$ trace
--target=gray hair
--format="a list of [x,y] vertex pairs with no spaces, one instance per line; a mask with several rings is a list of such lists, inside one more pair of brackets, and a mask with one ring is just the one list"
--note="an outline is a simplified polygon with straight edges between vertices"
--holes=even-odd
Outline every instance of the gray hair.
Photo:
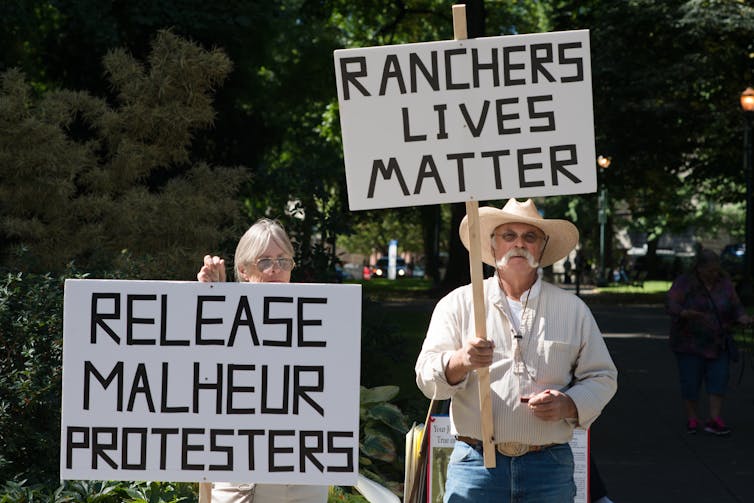
[[280,247],[290,258],[294,257],[294,248],[286,232],[282,226],[278,221],[265,218],[261,218],[248,229],[239,240],[234,257],[235,264],[234,266],[236,281],[242,281],[241,274],[239,268],[248,266],[255,263],[258,258],[262,255],[269,245],[271,241]]

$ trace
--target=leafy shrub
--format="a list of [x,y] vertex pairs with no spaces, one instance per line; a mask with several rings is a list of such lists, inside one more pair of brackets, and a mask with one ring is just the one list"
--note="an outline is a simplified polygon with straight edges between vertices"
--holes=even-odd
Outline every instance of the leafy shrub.
[[27,479],[34,483],[57,480],[61,398],[63,278],[46,275],[24,275],[20,274],[7,274],[0,284],[0,389],[0,476],[0,480]]
[[27,485],[25,481],[20,482],[8,481],[0,490],[0,503],[118,503],[122,502],[135,503],[162,503],[197,502],[197,484],[187,483],[147,482],[93,481],[65,481],[54,489],[41,485]]
[[404,449],[406,434],[409,428],[407,416],[395,405],[389,402],[398,395],[400,389],[396,386],[381,386],[373,388],[361,387],[360,402],[360,472],[366,476],[386,486],[397,494],[402,494],[402,485],[404,477],[405,455]]

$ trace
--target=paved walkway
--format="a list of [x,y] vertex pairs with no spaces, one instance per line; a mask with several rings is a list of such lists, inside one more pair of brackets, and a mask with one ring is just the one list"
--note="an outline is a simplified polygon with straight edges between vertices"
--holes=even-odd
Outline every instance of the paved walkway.
[[[733,430],[731,437],[717,437],[701,432],[693,436],[686,433],[677,380],[676,363],[667,343],[668,319],[661,306],[614,306],[593,304],[592,309],[619,371],[618,392],[591,429],[591,450],[611,498],[617,503],[691,502],[696,503],[754,503],[754,366],[749,359],[741,385],[734,378],[722,414]],[[705,418],[706,402],[703,397],[701,415]]]

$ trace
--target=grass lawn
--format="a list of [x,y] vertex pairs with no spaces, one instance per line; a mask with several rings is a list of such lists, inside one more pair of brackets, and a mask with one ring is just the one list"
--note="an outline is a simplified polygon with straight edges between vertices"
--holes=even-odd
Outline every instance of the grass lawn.
[[432,288],[432,281],[416,278],[411,278],[392,280],[381,278],[374,278],[370,280],[352,280],[347,283],[362,284],[363,295],[380,301],[389,300],[414,299],[429,296]]
[[[362,293],[365,298],[375,302],[377,309],[371,309],[367,316],[372,316],[374,320],[364,319],[364,325],[370,322],[390,333],[390,340],[394,345],[391,349],[389,358],[379,368],[379,376],[369,376],[373,385],[398,385],[401,391],[394,403],[409,417],[410,421],[424,422],[429,402],[417,388],[414,375],[414,365],[422,344],[436,300],[431,294],[432,282],[415,278],[397,280],[377,279],[357,282],[362,285]],[[365,359],[375,355],[362,355]]]
[[645,281],[642,286],[634,286],[614,284],[603,287],[599,287],[584,296],[585,301],[598,303],[635,304],[647,303],[648,304],[664,304],[666,295],[672,284],[670,281],[653,281]]

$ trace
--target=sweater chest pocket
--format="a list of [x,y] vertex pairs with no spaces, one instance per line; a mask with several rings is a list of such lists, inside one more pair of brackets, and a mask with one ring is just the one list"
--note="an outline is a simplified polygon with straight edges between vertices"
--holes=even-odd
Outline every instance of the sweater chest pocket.
[[538,348],[538,378],[546,382],[560,382],[565,381],[566,384],[570,379],[571,369],[575,360],[577,351],[577,347],[571,344],[561,341],[552,341],[544,340]]

